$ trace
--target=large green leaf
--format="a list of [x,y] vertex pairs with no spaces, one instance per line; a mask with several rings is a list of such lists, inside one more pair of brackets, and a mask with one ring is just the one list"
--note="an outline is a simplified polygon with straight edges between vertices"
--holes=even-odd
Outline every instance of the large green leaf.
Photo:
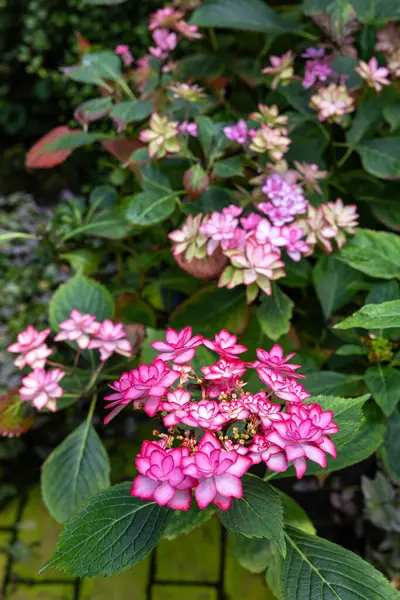
[[313,283],[325,317],[327,319],[339,308],[340,308],[350,301],[357,291],[356,283],[359,278],[359,274],[346,264],[338,260],[333,256],[329,255],[320,258],[314,268],[313,273]]
[[11,240],[16,239],[36,239],[36,236],[32,234],[22,233],[24,232],[5,231],[1,231],[0,229],[0,244],[8,242]]
[[226,528],[234,533],[238,533],[250,538],[266,538],[272,541],[279,549],[283,555],[285,552],[285,547],[283,527],[283,510],[281,501],[279,495],[269,484],[258,477],[247,474],[242,478],[243,492],[243,498],[239,499],[233,499],[231,508],[227,511],[217,510],[217,513],[222,523]]
[[280,559],[281,565],[280,574],[281,600],[398,600],[400,595],[381,574],[368,563],[352,552],[319,537],[310,535],[290,527],[285,535],[287,543],[287,556],[285,560]]
[[397,409],[388,419],[386,427],[383,445],[381,449],[381,454],[385,468],[393,479],[400,485],[400,446],[399,442],[400,436],[400,411]]
[[391,128],[391,131],[395,131],[400,125],[400,99],[396,99],[389,102],[384,106],[383,110],[383,114],[386,120],[389,124]]
[[85,54],[81,65],[66,72],[67,77],[78,82],[97,85],[110,89],[106,82],[109,81],[119,81],[121,78],[121,62],[119,57],[114,52],[106,51],[91,52]]
[[131,483],[122,483],[100,493],[89,501],[83,508],[66,523],[58,542],[56,551],[52,559],[45,565],[45,569],[52,567],[60,569],[75,577],[90,577],[111,575],[128,569],[148,555],[162,536],[170,509],[148,501],[142,501],[130,495]]
[[400,176],[400,137],[383,137],[362,142],[357,145],[356,148],[360,155],[364,169],[369,173],[379,178],[386,179]]
[[75,229],[69,232],[63,237],[63,241],[67,240],[82,234],[111,239],[120,239],[127,236],[131,229],[131,225],[127,221],[121,207],[117,206],[105,209],[94,214],[89,221],[84,223]]
[[224,288],[219,288],[213,285],[201,290],[178,307],[171,317],[170,322],[171,326],[177,329],[183,329],[189,322],[196,332],[202,333],[206,335],[214,335],[216,331],[225,328],[234,333],[238,333],[244,330],[248,317],[248,308],[245,302],[245,293],[237,287],[231,290]]
[[363,380],[363,376],[355,374],[346,374],[333,371],[319,371],[308,375],[305,385],[306,389],[314,396],[320,394],[340,396],[353,396],[363,392],[364,391]]
[[350,0],[350,3],[355,11],[358,19],[366,23],[374,23],[380,25],[384,25],[386,20],[391,20],[393,21],[400,20],[400,6],[398,0]]
[[124,101],[114,105],[110,112],[110,117],[115,120],[124,125],[133,122],[137,122],[145,119],[153,112],[153,106],[150,100],[143,101],[132,100],[128,101]]
[[47,458],[42,468],[42,477],[41,482],[43,500],[50,513],[58,522],[63,523],[72,515],[88,500],[98,492],[110,486],[110,465],[108,455],[100,439],[90,421],[88,419],[72,432]]
[[228,541],[229,539],[229,548],[235,557],[243,567],[253,573],[262,573],[270,563],[270,558],[272,549],[271,548],[271,542],[266,538],[249,538],[240,534],[235,534],[229,531]]
[[97,282],[78,273],[66,283],[62,285],[57,289],[50,302],[49,307],[49,317],[51,326],[54,331],[58,331],[58,327],[61,322],[69,318],[70,313],[73,309],[77,309],[82,313],[90,313],[96,316],[99,321],[112,317],[114,312],[114,303],[110,294],[106,288]]
[[283,505],[285,526],[290,526],[315,536],[316,530],[311,520],[303,508],[290,496],[281,490],[274,487],[278,493],[281,499]]
[[292,300],[284,293],[276,283],[272,283],[272,294],[269,296],[264,296],[257,313],[258,321],[263,332],[271,339],[275,341],[281,336],[288,332],[290,328],[290,321],[292,316],[294,304]]
[[238,156],[235,156],[219,161],[214,164],[214,174],[221,178],[229,178],[237,176],[243,176],[243,167],[241,158]]
[[391,415],[395,409],[397,404],[400,399],[400,371],[389,366],[382,366],[381,364],[368,368],[365,373],[365,381],[368,388],[375,400],[379,405],[387,416]]
[[193,502],[189,510],[190,511],[173,511],[169,516],[165,530],[164,535],[167,539],[172,540],[182,535],[188,534],[196,528],[202,525],[212,517],[214,513],[214,508],[210,506],[203,510],[202,510]]
[[352,315],[342,321],[335,326],[336,329],[348,329],[356,327],[367,329],[385,329],[389,328],[400,327],[400,300],[393,300],[395,301],[384,302],[381,304],[368,304],[363,307]]
[[373,95],[374,96],[362,98],[357,108],[357,111],[350,128],[346,134],[347,141],[351,144],[357,144],[363,137],[370,136],[374,133],[382,118],[383,102],[379,96]]
[[339,258],[353,268],[373,277],[387,279],[400,278],[400,238],[396,234],[359,228],[356,233],[341,250]]
[[260,0],[205,0],[193,14],[190,22],[198,25],[202,27],[225,28],[246,30],[270,33],[281,33],[285,31],[295,32],[298,28],[297,24],[293,22],[283,18],[279,15],[265,3]]
[[[308,461],[307,466],[307,475],[321,475],[340,470],[363,461],[373,454],[380,447],[383,442],[385,427],[384,423],[376,421],[369,421],[363,418],[358,432],[354,438],[344,446],[337,448],[338,454],[336,459],[327,455],[327,465],[325,469],[320,467],[318,464]],[[294,470],[291,466],[286,472],[277,474],[276,478],[283,478],[295,476]],[[337,433],[331,438],[336,444]]]
[[107,114],[111,108],[113,103],[111,98],[107,97],[105,98],[98,98],[89,100],[78,106],[74,113],[74,117],[82,124],[87,125],[101,118]]
[[126,199],[125,215],[128,221],[134,225],[141,226],[149,226],[160,222],[168,218],[174,212],[176,197],[176,192],[170,189],[161,194],[156,192],[142,192],[135,195],[129,196]]

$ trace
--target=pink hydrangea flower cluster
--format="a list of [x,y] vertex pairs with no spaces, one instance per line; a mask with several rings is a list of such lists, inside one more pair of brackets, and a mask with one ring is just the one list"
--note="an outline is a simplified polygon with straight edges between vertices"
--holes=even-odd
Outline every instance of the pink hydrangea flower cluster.
[[[355,205],[345,206],[341,199],[314,208],[305,198],[302,186],[318,185],[311,177],[324,172],[301,163],[300,184],[293,180],[293,171],[281,174],[275,173],[262,179],[261,191],[270,200],[257,203],[258,212],[250,212],[244,217],[242,208],[232,205],[208,215],[198,215],[195,228],[190,226],[194,218],[189,216],[181,229],[171,232],[169,236],[173,243],[173,253],[180,265],[182,255],[190,266],[191,260],[204,261],[214,256],[225,257],[220,263],[219,286],[231,288],[244,283],[247,287],[247,302],[251,302],[257,297],[259,289],[270,295],[272,291],[271,282],[285,276],[285,261],[288,257],[297,263],[303,257],[311,255],[317,247],[328,253],[333,251],[332,241],[340,248],[345,243],[347,235],[354,234],[358,216]],[[186,239],[190,228],[190,240]]]
[[[19,391],[21,400],[30,403],[38,410],[45,407],[54,413],[57,409],[57,400],[63,396],[64,392],[59,383],[66,373],[58,368],[46,371],[47,359],[54,352],[46,345],[45,340],[50,332],[50,328],[39,333],[30,325],[26,330],[20,333],[17,338],[17,342],[8,346],[8,351],[19,354],[14,364],[22,369],[26,366],[31,367],[32,371],[22,379],[22,386]],[[132,349],[121,323],[116,324],[108,319],[98,323],[94,315],[81,313],[74,308],[70,313],[70,317],[59,325],[61,331],[55,336],[54,341],[66,341],[75,342],[80,350],[93,349],[98,349],[100,353],[100,358],[103,363],[114,353],[127,357],[131,356]]]
[[169,53],[174,50],[177,45],[180,36],[190,39],[202,38],[202,34],[198,32],[198,25],[190,25],[182,19],[185,14],[183,10],[178,10],[172,7],[167,7],[158,10],[150,16],[149,29],[152,33],[155,46],[149,48],[150,53],[157,58],[164,60],[168,57]]
[[312,87],[318,82],[326,82],[328,78],[333,75],[333,71],[329,64],[331,61],[330,57],[325,56],[325,48],[316,48],[310,47],[301,56],[306,59],[305,66],[304,76],[302,84],[305,89]]
[[[241,478],[254,464],[264,463],[271,472],[284,472],[292,464],[299,479],[305,474],[308,460],[326,468],[326,454],[336,457],[336,450],[330,436],[338,431],[331,411],[324,411],[319,404],[305,402],[310,396],[299,381],[305,377],[297,372],[301,366],[290,362],[293,354],[285,356],[280,345],[274,345],[269,352],[258,348],[256,361],[246,362],[241,355],[248,349],[238,342],[236,336],[223,329],[212,340],[194,334],[189,326],[180,331],[167,330],[166,339],[151,343],[160,353],[151,365],[142,365],[124,375],[110,387],[115,391],[105,399],[112,411],[106,418],[106,422],[129,404],[161,419],[166,432],[155,431],[158,441],[145,441],[136,457],[136,465],[139,473],[132,485],[132,495],[178,510],[188,510],[191,506],[193,491],[198,506],[203,510],[212,502],[223,510],[229,509],[233,498],[241,498],[243,494]],[[217,354],[216,363],[202,366],[197,373],[190,362],[201,344]],[[249,368],[256,370],[263,386],[257,394],[246,393],[244,379]]]

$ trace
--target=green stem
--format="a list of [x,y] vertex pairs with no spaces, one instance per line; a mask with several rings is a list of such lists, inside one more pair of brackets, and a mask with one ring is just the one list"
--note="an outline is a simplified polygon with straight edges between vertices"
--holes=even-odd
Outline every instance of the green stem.
[[337,167],[341,168],[352,154],[353,153],[353,149],[352,148],[348,148],[343,157],[338,161],[337,166]]
[[91,403],[89,409],[87,420],[89,422],[91,422],[93,417],[97,401],[97,394],[94,394],[92,398]]
[[216,52],[218,49],[218,41],[215,32],[216,31],[212,28],[211,27],[209,31],[210,35],[210,38],[213,50]]
[[94,371],[88,384],[84,390],[84,394],[90,390],[96,382],[97,378],[101,371],[104,366],[105,362],[103,360],[98,366],[96,370]]
[[268,474],[263,478],[266,482],[274,478],[278,473],[276,472],[272,472]]

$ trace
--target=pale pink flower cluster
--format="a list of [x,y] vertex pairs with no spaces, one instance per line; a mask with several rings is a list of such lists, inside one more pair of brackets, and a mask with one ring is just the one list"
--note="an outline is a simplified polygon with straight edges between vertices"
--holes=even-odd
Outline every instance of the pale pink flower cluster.
[[134,61],[134,59],[130,49],[128,45],[122,44],[121,45],[117,45],[115,49],[115,53],[121,57],[124,64],[127,67],[131,66]]
[[329,77],[333,75],[333,70],[329,65],[330,57],[325,56],[325,48],[314,48],[310,47],[301,56],[306,59],[304,75],[302,84],[305,89],[307,89],[313,86],[318,82],[326,82]]
[[[344,205],[341,199],[321,205],[316,209],[305,199],[301,185],[295,183],[292,176],[294,172],[290,172],[290,176],[275,173],[264,179],[261,188],[270,201],[258,203],[257,209],[269,218],[253,212],[241,217],[243,209],[235,205],[228,206],[220,212],[215,211],[209,215],[198,215],[194,218],[189,215],[181,230],[172,231],[169,236],[173,243],[173,253],[177,260],[183,252],[188,262],[195,259],[205,260],[218,252],[229,260],[229,264],[225,267],[224,261],[221,262],[219,284],[230,289],[242,284],[248,286],[247,300],[250,304],[257,297],[259,288],[269,296],[272,292],[271,282],[285,276],[285,260],[284,251],[289,258],[297,262],[304,256],[310,256],[317,245],[327,252],[333,252],[333,240],[340,249],[346,241],[346,236],[354,234],[358,216],[355,205]],[[310,177],[303,177],[302,186],[310,185]],[[302,167],[303,171],[307,170],[303,163]]]
[[[58,368],[46,371],[45,367],[48,357],[53,351],[43,342],[50,333],[50,328],[39,333],[31,325],[26,330],[18,335],[17,342],[8,347],[8,351],[20,354],[14,363],[21,369],[28,365],[33,369],[27,376],[22,379],[22,386],[19,391],[21,400],[30,403],[39,410],[45,407],[52,412],[57,410],[56,400],[62,397],[64,392],[59,383],[66,373]],[[112,354],[116,353],[130,358],[132,350],[130,342],[126,338],[126,334],[121,323],[116,324],[108,319],[98,323],[94,315],[81,313],[74,308],[70,313],[70,317],[59,325],[61,331],[55,336],[54,341],[68,341],[76,343],[80,350],[99,349],[101,362],[108,360]]]
[[198,25],[190,25],[183,20],[184,15],[184,11],[176,9],[172,7],[168,7],[158,10],[150,16],[150,20],[149,29],[152,33],[155,46],[149,48],[150,53],[157,58],[164,60],[168,57],[169,53],[174,50],[177,45],[179,39],[179,35],[188,39],[194,39],[203,37],[198,31]]
[[100,353],[100,357],[102,361],[106,361],[114,352],[126,357],[130,357],[132,350],[130,343],[126,338],[126,334],[121,323],[115,324],[111,320],[107,319],[102,322],[97,322],[95,316],[90,314],[82,314],[78,310],[72,309],[69,319],[59,323],[60,331],[55,337],[55,341],[69,341],[76,342],[80,350],[89,349],[98,349]]
[[390,74],[389,68],[384,67],[380,67],[376,57],[372,57],[367,63],[364,61],[360,60],[358,65],[355,70],[366,82],[368,86],[374,89],[378,92],[382,91],[383,86],[391,84],[388,78]]
[[343,123],[345,115],[354,111],[355,109],[354,100],[350,95],[345,85],[341,84],[330,83],[327,87],[321,87],[316,94],[311,97],[310,106],[318,110],[318,117],[319,121],[326,121],[340,124]]
[[393,23],[389,22],[385,28],[377,32],[377,42],[375,48],[376,51],[383,52],[385,53],[385,58],[387,62],[387,66],[391,74],[396,78],[400,77],[400,25],[397,23]]
[[260,125],[258,129],[249,128],[246,120],[241,119],[234,125],[224,127],[223,132],[228,139],[242,145],[248,144],[248,149],[253,152],[260,153],[268,153],[271,159],[275,161],[280,161],[288,150],[291,142],[287,130],[284,126],[287,122],[287,116],[283,115],[279,115],[277,105],[269,106],[259,104],[259,111],[249,115],[250,119],[257,121]]
[[271,66],[267,67],[262,70],[262,74],[268,74],[273,76],[271,86],[273,90],[277,88],[279,84],[286,85],[292,80],[294,73],[294,62],[295,56],[293,52],[290,50],[281,56],[270,56],[270,60]]
[[[166,340],[153,342],[153,347],[161,353],[150,366],[143,365],[124,375],[110,387],[116,392],[106,398],[112,411],[106,419],[106,423],[129,403],[136,409],[142,408],[151,416],[158,415],[164,423],[165,433],[155,432],[159,441],[145,441],[135,461],[139,473],[132,485],[132,495],[178,510],[189,510],[193,492],[198,505],[203,510],[212,502],[223,510],[229,509],[233,499],[243,497],[241,477],[255,464],[264,463],[273,472],[284,472],[292,464],[299,479],[305,474],[308,459],[326,468],[326,453],[336,457],[336,450],[329,436],[339,431],[331,411],[325,411],[317,404],[303,403],[310,396],[299,381],[305,377],[297,372],[300,366],[289,362],[293,355],[284,356],[282,348],[276,344],[269,352],[258,348],[256,361],[246,362],[240,357],[248,349],[238,342],[236,336],[223,329],[211,340],[193,334],[191,327],[185,327],[181,332],[167,329]],[[203,344],[218,355],[217,363],[200,367],[200,374],[188,363],[195,358],[196,349]],[[265,387],[255,394],[245,393],[243,379],[248,369],[255,369]]]

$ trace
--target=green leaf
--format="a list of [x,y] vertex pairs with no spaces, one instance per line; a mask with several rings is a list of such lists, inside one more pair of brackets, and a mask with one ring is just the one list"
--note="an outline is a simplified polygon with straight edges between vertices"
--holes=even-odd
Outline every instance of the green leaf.
[[339,258],[353,268],[373,277],[385,279],[400,278],[400,239],[397,235],[385,232],[359,228],[354,235],[341,250]]
[[214,164],[214,174],[219,177],[224,178],[228,178],[238,176],[243,176],[243,167],[241,159],[238,155],[233,157],[229,158],[219,161]]
[[229,539],[229,549],[243,567],[253,573],[262,573],[270,563],[271,549],[271,542],[265,538],[254,538],[250,539],[240,534],[235,534],[229,531],[228,541]]
[[90,144],[98,140],[105,139],[105,134],[89,133],[76,131],[72,131],[52,141],[45,146],[43,150],[47,152],[52,152],[56,151],[63,150],[75,149],[82,146]]
[[335,329],[348,329],[356,327],[360,327],[366,329],[385,329],[389,328],[400,327],[400,299],[388,302],[384,302],[381,304],[368,304],[363,307],[352,315],[335,325]]
[[193,204],[193,213],[195,214],[211,212],[215,210],[221,211],[224,208],[232,204],[232,198],[228,190],[217,186],[212,186],[199,196]]
[[100,255],[92,250],[82,248],[66,253],[60,255],[60,258],[67,261],[71,266],[75,272],[84,274],[89,275],[97,270],[100,263],[101,255]]
[[[358,60],[352,56],[346,55],[340,55],[335,57],[331,64],[331,67],[334,72],[341,76],[345,79],[347,88],[353,88],[360,85],[362,83],[362,79],[355,70],[355,68],[358,64]],[[359,111],[359,107],[357,107],[357,111],[356,118]]]
[[364,391],[363,380],[363,376],[354,374],[345,374],[333,371],[320,371],[308,375],[306,388],[312,395],[325,394],[329,394],[339,396],[347,396],[356,395]]
[[125,216],[128,221],[134,225],[143,227],[153,225],[163,221],[169,217],[175,210],[176,192],[172,190],[168,190],[161,194],[158,192],[143,192],[130,196],[126,197]]
[[224,64],[220,57],[212,54],[198,53],[199,54],[194,54],[184,59],[180,65],[179,68],[184,76],[189,77],[203,78],[210,77],[217,77],[224,71]]
[[214,125],[212,119],[208,117],[204,116],[199,116],[195,119],[198,126],[198,139],[205,155],[209,155],[211,149],[214,132]]
[[298,262],[293,261],[288,257],[285,261],[285,268],[286,276],[281,281],[281,285],[293,288],[302,288],[306,287],[310,284],[311,280],[312,270],[310,263],[305,259],[303,259]]
[[400,207],[397,201],[382,201],[375,203],[371,203],[370,207],[372,212],[376,219],[385,225],[386,227],[395,231],[400,231]]
[[282,335],[288,332],[290,328],[290,321],[292,316],[294,303],[280,288],[276,283],[272,282],[272,294],[269,296],[264,296],[257,313],[258,321],[263,332],[271,339],[275,341]]
[[[297,160],[300,155],[303,161],[311,163],[315,163],[324,169],[325,165],[323,155],[328,143],[328,141],[321,129],[315,122],[311,121],[312,122],[307,122],[295,128],[291,135],[292,142],[286,155],[285,154],[285,159],[290,160]],[[286,87],[282,89],[287,93]]]
[[376,283],[372,285],[366,297],[365,304],[379,304],[381,303],[400,299],[400,287],[398,282],[394,280],[388,281]]
[[388,418],[383,445],[381,449],[381,453],[385,468],[393,479],[400,485],[400,447],[399,443],[400,429],[400,413],[398,409]]
[[391,20],[395,21],[400,19],[400,6],[397,0],[349,0],[356,13],[358,19],[366,23],[372,23],[380,25],[384,25],[386,20]]
[[118,82],[121,78],[121,63],[120,59],[114,52],[108,51],[89,52],[83,56],[82,64],[76,68],[73,68],[66,73],[67,77],[78,82],[97,85],[110,89],[106,82],[110,80]]
[[338,260],[333,256],[329,255],[320,258],[314,268],[313,273],[313,283],[326,320],[339,308],[343,306],[352,299],[356,292],[355,281],[359,277],[358,273],[346,264]]
[[288,525],[309,534],[314,535],[316,534],[316,530],[312,522],[303,508],[290,496],[281,490],[274,487],[278,493],[281,499],[283,505],[285,526]]
[[293,22],[283,18],[261,0],[205,0],[195,11],[189,23],[200,25],[198,26],[203,27],[237,29],[270,33],[281,33],[285,31],[295,32],[298,28],[297,24]]
[[[346,133],[346,137],[348,142],[353,145],[358,143],[363,137],[368,137],[374,134],[382,118],[382,101],[379,96],[375,95],[372,97],[366,97],[362,98],[357,108],[357,111],[350,128]],[[358,64],[356,59],[352,59],[356,63],[355,66]],[[337,58],[352,58],[343,56]],[[336,72],[334,65],[332,65],[332,69]],[[354,64],[353,66],[353,73],[354,71]]]
[[90,194],[89,199],[89,205],[90,207],[89,214],[93,214],[95,212],[100,209],[109,208],[115,206],[119,200],[119,196],[117,190],[113,186],[107,185],[100,185],[93,188]]
[[74,113],[74,118],[82,124],[88,124],[101,118],[108,113],[112,106],[112,98],[95,98],[97,99],[90,100],[78,106]]
[[400,125],[400,99],[391,102],[385,105],[383,109],[383,115],[385,119],[389,124],[392,132],[396,130]]
[[133,122],[138,122],[147,118],[153,112],[153,106],[150,100],[141,101],[143,100],[132,100],[128,101],[124,101],[114,105],[110,112],[110,117],[124,125]]
[[400,372],[389,366],[376,365],[367,369],[365,373],[365,381],[368,388],[375,400],[382,409],[386,416],[390,416],[395,409],[397,404],[400,399]]
[[250,538],[266,538],[276,544],[281,554],[285,555],[285,547],[283,527],[283,511],[281,502],[278,494],[269,484],[258,477],[247,474],[242,478],[243,492],[243,498],[239,499],[233,499],[231,508],[227,511],[217,510],[217,513],[222,523],[226,528],[234,533],[238,533]]
[[141,348],[140,362],[148,364],[152,363],[159,354],[159,352],[151,346],[152,342],[165,339],[165,329],[155,329],[148,327],[146,329],[146,334],[143,342]]
[[107,318],[112,318],[114,311],[114,303],[112,298],[107,289],[99,283],[80,274],[77,274],[66,283],[61,285],[56,291],[51,300],[49,306],[49,317],[51,326],[54,331],[58,331],[59,323],[69,318],[70,314],[73,309],[77,309],[82,313],[89,313],[95,315],[98,321],[102,321]]
[[336,355],[341,356],[363,356],[367,354],[367,350],[365,347],[355,344],[346,344],[340,347],[339,347],[337,351],[336,350]]
[[123,210],[119,205],[96,213],[91,217],[89,222],[84,223],[64,236],[62,241],[67,241],[67,240],[82,234],[111,239],[121,239],[127,236],[131,230],[131,226],[126,219]]
[[[313,112],[309,105],[311,96],[310,92],[304,89],[300,82],[296,81],[292,81],[287,85],[279,87],[279,92],[284,98],[297,112],[306,117],[310,117],[313,113]],[[306,125],[305,130],[307,130],[308,124],[304,124]]]
[[169,540],[173,540],[182,535],[186,535],[192,532],[196,528],[202,525],[212,517],[214,513],[214,508],[210,506],[203,510],[199,509],[198,505],[193,502],[189,510],[190,511],[172,511],[169,517],[163,536]]
[[289,528],[286,534],[287,546],[287,556],[285,560],[281,560],[280,580],[283,600],[356,600],[399,600],[399,594],[381,574],[368,563],[352,552],[319,537],[310,535],[293,528]]
[[0,244],[5,243],[11,240],[16,239],[37,239],[35,235],[21,232],[7,231],[1,231],[0,229]]
[[248,308],[245,302],[245,293],[241,290],[237,288],[230,290],[213,285],[202,289],[178,307],[171,317],[170,322],[171,326],[176,329],[183,329],[189,322],[195,331],[204,335],[214,335],[216,331],[225,328],[233,333],[238,333],[244,330],[248,319]]
[[90,421],[85,421],[70,434],[47,458],[42,468],[41,486],[43,499],[49,512],[58,522],[63,523],[72,515],[88,500],[97,493],[110,486],[110,465],[108,455],[100,439]]
[[372,175],[379,178],[386,179],[400,176],[400,137],[384,137],[365,141],[357,145],[356,148],[360,155],[364,169]]
[[60,536],[54,556],[45,566],[44,570],[50,567],[60,569],[75,577],[90,577],[111,575],[128,569],[148,555],[161,538],[167,521],[169,509],[148,501],[142,501],[130,495],[131,483],[122,483],[96,495],[79,512],[69,519]]

